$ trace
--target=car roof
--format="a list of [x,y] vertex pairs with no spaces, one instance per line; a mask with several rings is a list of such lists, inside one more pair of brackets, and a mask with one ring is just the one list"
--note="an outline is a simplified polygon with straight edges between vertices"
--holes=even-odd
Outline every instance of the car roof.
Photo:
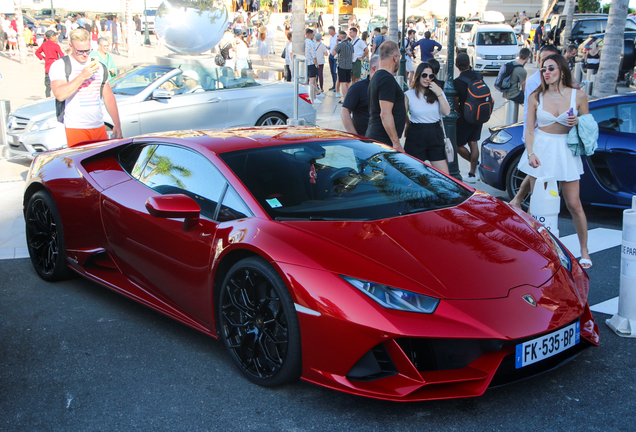
[[145,141],[149,138],[161,138],[185,140],[192,143],[206,148],[212,152],[218,154],[235,151],[268,147],[272,146],[301,144],[305,142],[326,141],[338,141],[355,139],[353,135],[340,131],[324,129],[316,127],[276,126],[272,127],[253,127],[207,130],[194,130],[163,132],[142,135],[135,138],[136,141]]
[[478,32],[485,31],[508,31],[513,32],[514,30],[510,25],[506,24],[484,24],[479,26],[477,30]]

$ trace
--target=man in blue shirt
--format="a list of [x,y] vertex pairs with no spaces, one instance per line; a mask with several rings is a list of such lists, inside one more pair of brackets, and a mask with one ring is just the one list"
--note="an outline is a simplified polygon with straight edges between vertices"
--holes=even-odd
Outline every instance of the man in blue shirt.
[[430,59],[434,58],[435,48],[439,51],[442,49],[442,45],[435,41],[430,39],[431,35],[430,31],[426,31],[423,38],[418,41],[412,45],[412,49],[415,50],[415,48],[419,46],[421,54],[421,61],[425,62]]

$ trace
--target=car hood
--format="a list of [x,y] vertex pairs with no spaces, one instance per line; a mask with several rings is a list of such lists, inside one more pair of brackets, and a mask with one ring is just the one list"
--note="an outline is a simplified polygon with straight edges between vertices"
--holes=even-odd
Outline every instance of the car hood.
[[[456,207],[369,222],[284,222],[365,258],[362,263],[347,259],[347,254],[342,254],[342,260],[332,255],[327,268],[337,273],[388,285],[395,284],[397,274],[414,282],[421,287],[420,293],[448,299],[489,299],[506,297],[511,289],[524,285],[539,287],[551,278],[561,265],[553,251],[537,231],[526,222],[523,217],[509,206],[486,194],[477,192],[466,202]],[[356,272],[354,268],[365,268],[364,273]]]

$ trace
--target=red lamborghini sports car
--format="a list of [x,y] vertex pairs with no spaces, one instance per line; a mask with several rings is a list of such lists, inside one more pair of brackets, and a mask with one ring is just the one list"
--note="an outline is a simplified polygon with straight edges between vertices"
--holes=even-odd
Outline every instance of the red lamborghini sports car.
[[313,128],[272,127],[210,131],[186,131],[111,141],[40,154],[32,163],[23,199],[29,253],[36,272],[45,280],[61,280],[73,271],[220,340],[242,373],[257,385],[273,386],[300,379],[352,394],[388,400],[407,401],[480,396],[489,387],[520,380],[559,366],[599,340],[598,330],[587,304],[589,278],[571,254],[541,224],[505,203],[469,187],[394,149],[350,134]]

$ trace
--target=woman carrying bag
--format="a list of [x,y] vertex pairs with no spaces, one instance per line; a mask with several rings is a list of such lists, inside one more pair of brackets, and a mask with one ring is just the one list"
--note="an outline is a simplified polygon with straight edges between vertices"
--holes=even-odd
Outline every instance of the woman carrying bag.
[[417,67],[411,88],[405,94],[405,103],[407,112],[406,139],[404,149],[406,153],[423,161],[428,160],[432,166],[447,174],[449,173],[445,145],[445,136],[441,116],[450,114],[450,108],[442,89],[434,82],[435,76],[431,64],[424,62]]

